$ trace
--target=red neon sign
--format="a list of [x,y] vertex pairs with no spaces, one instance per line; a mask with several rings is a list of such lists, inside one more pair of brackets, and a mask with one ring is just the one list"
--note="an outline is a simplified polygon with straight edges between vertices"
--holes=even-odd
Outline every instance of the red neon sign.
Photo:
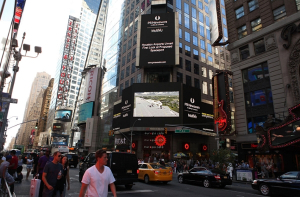
[[203,145],[202,149],[203,151],[207,151],[208,149],[207,145]]
[[251,148],[257,148],[258,146],[258,144],[255,144],[251,143]]
[[157,135],[155,139],[155,144],[158,146],[164,146],[166,144],[166,140],[165,136],[161,135]]
[[187,142],[186,144],[185,142],[184,147],[185,150],[189,150],[190,146]]
[[135,149],[136,145],[133,141],[132,146],[133,149],[134,147]]

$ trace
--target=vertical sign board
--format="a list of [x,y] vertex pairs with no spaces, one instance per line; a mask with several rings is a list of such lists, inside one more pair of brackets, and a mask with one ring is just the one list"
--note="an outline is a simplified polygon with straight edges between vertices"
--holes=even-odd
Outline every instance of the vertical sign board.
[[60,76],[59,77],[59,81],[57,97],[57,102],[56,107],[59,106],[65,106],[68,102],[67,100],[69,89],[71,79],[71,75],[73,64],[76,45],[77,40],[79,23],[75,17],[70,16],[68,21],[68,25],[66,35],[64,47]]
[[99,68],[91,68],[86,74],[85,80],[86,84],[85,88],[84,95],[83,103],[94,101],[95,101],[96,89],[97,84],[97,80],[98,72]]
[[132,86],[129,87],[123,90],[122,95],[121,112],[121,124],[123,128],[129,128],[131,126],[130,121],[133,120],[129,117],[132,117],[133,111],[133,99]]
[[220,7],[220,1],[218,0],[210,0],[209,5],[209,17],[211,37],[212,46],[218,46],[218,45],[220,41],[223,37],[222,25]]
[[[183,94],[183,99],[182,103],[183,107],[183,124],[197,124],[201,122],[202,113],[201,110],[201,90],[193,87],[182,84]],[[190,127],[198,128],[202,128],[201,127],[200,125],[194,125]]]
[[85,147],[89,147],[91,146],[92,136],[94,121],[94,119],[92,118],[87,118],[86,123],[85,139],[84,144]]
[[122,103],[120,103],[115,105],[114,104],[113,115],[112,128],[114,131],[117,130],[121,129],[122,126],[121,121],[122,118],[121,113],[122,115],[121,110]]
[[173,13],[146,14],[141,16],[140,31],[138,34],[137,57],[136,62],[136,66],[147,67],[158,66],[162,66],[179,65],[179,50],[178,46],[179,42],[178,32],[178,28],[176,20],[178,17],[177,13],[171,12]]
[[19,25],[19,24],[21,20],[22,15],[26,1],[27,0],[17,0],[15,15],[14,22],[15,23],[14,26],[14,33],[17,33]]

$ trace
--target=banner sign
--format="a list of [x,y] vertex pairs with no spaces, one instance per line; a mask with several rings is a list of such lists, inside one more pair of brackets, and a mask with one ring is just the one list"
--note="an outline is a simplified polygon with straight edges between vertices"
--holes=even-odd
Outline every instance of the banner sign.
[[96,90],[97,80],[98,72],[99,68],[92,68],[86,73],[85,80],[86,86],[85,84],[84,98],[83,103],[94,101],[95,101]]

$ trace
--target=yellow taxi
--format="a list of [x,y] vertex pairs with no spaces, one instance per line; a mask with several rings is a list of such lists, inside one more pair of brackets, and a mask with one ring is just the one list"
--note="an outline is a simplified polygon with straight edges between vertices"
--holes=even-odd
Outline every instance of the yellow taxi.
[[138,175],[138,179],[141,180],[142,180],[147,184],[151,181],[161,181],[165,184],[166,184],[171,181],[172,181],[172,177],[173,173],[172,170],[169,169],[159,164],[155,163],[141,163],[140,165],[139,163]]

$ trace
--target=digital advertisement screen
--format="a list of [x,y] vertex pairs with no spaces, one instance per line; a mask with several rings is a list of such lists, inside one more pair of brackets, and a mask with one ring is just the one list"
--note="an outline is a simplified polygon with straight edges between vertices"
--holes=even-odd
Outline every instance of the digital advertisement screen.
[[78,119],[78,124],[81,124],[86,122],[87,118],[91,118],[93,113],[93,102],[89,102],[87,103],[81,104],[79,108]]
[[68,144],[68,136],[66,135],[53,135],[51,138],[51,144],[56,145],[63,145],[67,146]]
[[161,13],[159,14],[147,14],[141,16],[141,24],[140,41],[139,45],[140,51],[139,61],[137,61],[137,66],[147,67],[155,65],[174,65],[180,61],[175,59],[180,57],[175,55],[175,13]]
[[55,113],[55,120],[59,120],[67,122],[70,122],[71,121],[72,111],[73,110],[57,110]]
[[134,106],[133,117],[179,117],[179,108],[180,104],[179,99],[179,91],[172,91],[168,92],[135,92],[134,95]]
[[299,120],[292,123],[277,129],[271,129],[270,134],[271,139],[271,143],[273,146],[278,145],[285,144],[298,138],[299,140],[300,136],[300,122]]

